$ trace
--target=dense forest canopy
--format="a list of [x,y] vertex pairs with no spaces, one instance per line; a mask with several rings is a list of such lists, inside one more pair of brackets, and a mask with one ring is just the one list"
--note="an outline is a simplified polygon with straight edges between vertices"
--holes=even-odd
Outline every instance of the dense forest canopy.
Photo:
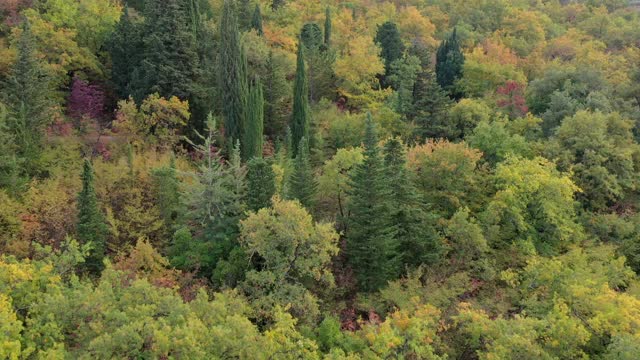
[[640,346],[640,10],[627,0],[320,0],[4,0],[0,2],[0,359],[638,359]]

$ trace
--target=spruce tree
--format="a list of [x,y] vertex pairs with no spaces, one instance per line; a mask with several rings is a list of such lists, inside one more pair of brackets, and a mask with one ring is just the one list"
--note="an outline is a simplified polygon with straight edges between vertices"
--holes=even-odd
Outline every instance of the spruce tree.
[[394,138],[387,141],[383,149],[384,157],[384,177],[389,186],[389,214],[391,221],[397,229],[395,236],[402,258],[403,264],[415,267],[424,263],[429,264],[435,263],[443,252],[439,236],[434,226],[436,218],[428,213],[425,205],[416,189],[406,166],[406,155],[400,140]]
[[378,146],[378,140],[373,122],[369,113],[367,116],[364,143],[364,161],[355,168],[350,180],[351,184],[350,197],[348,228],[346,232],[346,252],[350,266],[355,273],[359,288],[364,291],[375,291],[397,276],[400,271],[400,259],[396,237],[397,230],[390,215],[389,186],[385,178],[384,166]]
[[82,189],[78,196],[77,202],[78,218],[76,229],[78,240],[83,244],[91,244],[91,251],[85,260],[85,264],[88,271],[96,275],[98,275],[103,268],[103,259],[106,253],[106,242],[108,231],[104,216],[100,210],[94,186],[94,173],[91,164],[88,159],[85,159],[83,168],[82,179]]
[[[388,21],[378,27],[375,38],[375,42],[381,47],[381,56],[384,61],[385,69],[385,77],[391,75],[391,66],[394,61],[401,58],[404,52],[404,45],[401,39],[399,31],[395,23]],[[383,80],[383,85],[388,86]]]
[[329,7],[327,7],[325,11],[324,35],[324,45],[326,49],[330,48],[331,42],[332,23],[331,16],[331,12]]
[[290,112],[288,99],[291,97],[292,93],[290,85],[286,78],[287,74],[286,63],[283,59],[282,55],[276,56],[273,51],[270,51],[266,63],[266,74],[264,80],[264,95],[265,105],[264,116],[265,134],[273,138],[280,136],[286,131],[291,116]]
[[414,85],[413,92],[413,103],[410,116],[416,126],[415,129],[415,135],[421,142],[428,138],[446,138],[453,132],[447,129],[452,125],[447,120],[447,113],[453,102],[437,82],[435,74],[430,70],[425,70],[419,73]]
[[457,32],[455,27],[452,35],[441,43],[436,54],[436,65],[435,69],[438,83],[442,88],[450,92],[454,97],[458,97],[454,88],[456,81],[461,77],[464,63],[464,57],[457,36]]
[[307,67],[307,80],[309,92],[309,100],[316,102],[324,97],[331,99],[335,96],[335,76],[333,70],[333,65],[335,61],[335,53],[325,47],[322,31],[318,25],[314,23],[306,23],[301,30],[301,40],[304,47],[304,54]]
[[299,200],[302,205],[310,211],[314,205],[314,201],[317,185],[310,161],[309,146],[307,139],[303,137],[299,142],[297,152],[293,166],[293,171],[289,178],[288,191],[288,198]]
[[179,0],[148,0],[145,4],[144,49],[141,65],[141,85],[134,96],[138,102],[150,94],[157,93],[161,96],[167,98],[175,96],[183,100],[189,99],[194,90],[196,80],[199,78],[199,60],[197,52],[196,39],[193,28],[191,9],[191,3]]
[[36,54],[36,46],[29,22],[25,20],[22,25],[22,31],[17,42],[17,59],[6,80],[2,85],[3,89],[2,93],[4,102],[8,109],[7,118],[7,130],[13,137],[17,151],[16,155],[22,163],[22,168],[21,172],[29,176],[35,175],[38,171],[38,163],[42,150],[45,128],[50,120],[49,111],[53,103],[50,98],[51,91],[49,77]]
[[270,163],[261,158],[252,158],[247,164],[247,205],[250,211],[256,211],[262,208],[269,207],[271,203],[271,199],[275,193],[275,175]]
[[124,11],[107,44],[111,59],[111,78],[114,84],[116,92],[119,98],[125,99],[134,94],[144,92],[139,89],[134,88],[139,82],[137,68],[142,59],[143,42],[142,40],[141,25],[133,22],[129,13],[129,7],[125,6]]
[[177,230],[177,224],[179,224],[184,212],[180,195],[180,183],[175,163],[175,156],[172,156],[171,160],[168,166],[153,170],[152,175],[155,199],[157,204],[166,229],[171,234]]
[[304,46],[301,41],[298,46],[296,76],[294,85],[293,109],[290,128],[292,133],[292,148],[297,149],[300,141],[303,137],[309,139],[310,117],[308,99],[308,86],[305,68],[304,54],[303,49]]
[[258,35],[262,36],[264,35],[262,23],[262,17],[261,13],[260,6],[259,4],[256,4],[252,17],[251,24],[251,28],[255,30],[256,31]]
[[263,96],[262,85],[259,79],[256,78],[250,89],[249,93],[246,123],[244,127],[244,133],[242,151],[244,160],[247,161],[254,157],[262,157],[263,143],[264,100]]
[[242,138],[244,121],[245,121],[248,96],[248,85],[246,69],[246,60],[240,38],[235,12],[233,8],[233,4],[231,0],[225,0],[219,27],[220,35],[219,72],[220,88],[223,104],[222,110],[224,121],[225,136],[230,146]]

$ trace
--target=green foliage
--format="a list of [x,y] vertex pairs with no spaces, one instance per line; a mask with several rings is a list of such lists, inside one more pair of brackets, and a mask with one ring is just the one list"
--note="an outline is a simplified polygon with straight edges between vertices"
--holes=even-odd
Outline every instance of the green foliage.
[[119,21],[111,35],[107,43],[112,62],[111,71],[111,78],[114,83],[117,93],[120,98],[127,98],[139,92],[135,87],[140,81],[141,74],[137,68],[141,61],[143,55],[142,24],[134,20],[130,14],[126,5],[124,11]]
[[436,80],[435,74],[430,69],[419,73],[414,85],[413,92],[413,104],[411,117],[416,124],[415,135],[418,139],[423,140],[429,138],[445,138],[459,134],[459,129],[450,130],[450,126],[447,113],[452,104],[452,102]]
[[264,34],[262,22],[262,17],[259,4],[256,4],[255,9],[252,16],[251,23],[251,28],[256,31],[258,35],[263,36]]
[[85,262],[87,270],[95,275],[99,274],[103,267],[102,261],[106,254],[106,247],[107,227],[104,216],[99,206],[94,186],[94,174],[93,169],[89,160],[85,159],[82,176],[82,190],[78,195],[77,205],[78,217],[76,233],[79,241],[85,244],[90,244],[91,248],[90,253]]
[[261,158],[252,158],[247,164],[247,208],[252,211],[257,211],[262,208],[268,207],[271,203],[271,199],[275,193],[275,176],[271,164],[267,161]]
[[292,112],[290,126],[292,134],[292,148],[297,149],[302,138],[306,138],[309,139],[310,131],[310,119],[308,99],[309,98],[308,91],[309,91],[307,77],[305,68],[304,51],[303,52],[304,47],[301,42],[298,46],[296,71],[296,75],[294,85],[293,110]]
[[455,95],[456,95],[456,91],[454,88],[455,82],[461,77],[465,58],[461,50],[459,41],[457,37],[457,30],[455,27],[452,34],[440,44],[436,54],[436,66],[435,68],[437,81],[440,86],[444,89]]
[[388,21],[379,26],[378,26],[375,38],[375,42],[381,47],[381,51],[380,55],[384,61],[385,67],[385,75],[388,76],[392,73],[392,64],[397,60],[401,58],[405,50],[404,45],[401,39],[399,31],[395,23]]
[[297,152],[293,164],[293,170],[289,178],[289,183],[287,189],[289,198],[298,200],[305,208],[309,210],[313,209],[317,184],[310,162],[309,155],[309,144],[306,138],[303,137],[299,142]]
[[242,148],[243,156],[244,160],[249,160],[252,158],[262,156],[263,148],[264,116],[264,101],[262,85],[259,79],[255,79],[249,90],[248,101],[248,107],[246,111],[246,123],[244,127],[244,132]]

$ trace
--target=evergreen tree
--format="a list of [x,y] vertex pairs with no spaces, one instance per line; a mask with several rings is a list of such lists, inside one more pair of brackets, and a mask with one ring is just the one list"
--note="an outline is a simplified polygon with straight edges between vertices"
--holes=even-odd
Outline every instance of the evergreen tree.
[[313,206],[317,185],[311,164],[310,165],[309,145],[307,139],[303,137],[298,144],[297,154],[294,162],[293,171],[289,179],[288,196],[291,199],[297,199],[306,208],[311,210]]
[[399,274],[399,266],[400,260],[396,238],[397,230],[390,215],[389,186],[385,179],[384,164],[379,152],[377,135],[370,114],[367,115],[364,143],[364,162],[356,167],[351,178],[351,189],[349,193],[351,201],[349,206],[350,216],[348,222],[346,250],[348,261],[357,278],[359,288],[364,291],[374,291],[380,288]]
[[155,198],[162,218],[166,228],[171,233],[177,230],[176,225],[179,224],[183,214],[183,209],[180,194],[180,183],[175,165],[175,158],[173,155],[168,166],[156,169],[152,173],[153,185]]
[[100,210],[94,186],[94,173],[91,164],[88,159],[85,158],[82,176],[82,189],[78,196],[77,204],[78,212],[78,220],[76,228],[78,240],[84,244],[90,243],[92,247],[90,252],[85,261],[87,270],[96,275],[103,269],[103,261],[106,251],[106,242],[108,231],[104,216]]
[[273,0],[272,3],[271,8],[272,6],[272,10],[276,11],[277,10],[281,7],[285,5],[285,0]]
[[324,46],[323,33],[318,25],[314,23],[306,23],[301,30],[301,40],[304,47],[305,60],[307,64],[307,74],[309,94],[309,99],[314,102],[318,101],[323,97],[331,99],[334,97],[335,89],[335,76],[333,70],[333,65],[335,61],[335,53]]
[[330,48],[331,43],[332,21],[331,16],[331,12],[329,7],[327,7],[325,11],[324,35],[324,45],[326,49]]
[[308,86],[305,65],[303,47],[305,46],[300,42],[298,48],[297,59],[296,76],[294,84],[294,88],[293,109],[291,121],[292,143],[292,148],[297,149],[300,141],[303,137],[309,139],[310,117],[308,99]]
[[191,3],[179,0],[149,0],[145,3],[144,50],[141,65],[141,85],[134,95],[138,102],[150,94],[157,93],[161,96],[167,98],[175,96],[183,100],[189,99],[194,90],[196,80],[199,78],[199,60],[197,52],[196,41],[192,16]]
[[12,131],[9,121],[9,115],[8,111],[4,105],[0,102],[0,189],[6,189],[8,193],[20,194],[20,187],[28,181],[23,175],[22,170],[23,161],[17,154],[19,149],[16,144],[15,135]]
[[139,75],[137,68],[142,59],[143,42],[142,39],[141,26],[133,22],[129,13],[129,8],[125,6],[124,11],[107,44],[111,59],[112,64],[111,69],[111,77],[115,87],[116,92],[119,98],[124,99],[141,91],[133,88],[140,79],[136,79]]
[[243,127],[246,114],[248,91],[248,85],[246,69],[246,59],[243,51],[232,1],[230,0],[225,0],[222,13],[222,17],[220,21],[220,54],[219,52],[220,90],[222,95],[225,136],[230,146],[237,140],[241,139],[243,132]]
[[49,113],[52,103],[50,96],[51,92],[49,78],[36,54],[36,46],[30,25],[26,20],[22,26],[22,30],[17,43],[17,59],[3,85],[4,102],[8,109],[7,120],[7,130],[15,142],[17,158],[23,163],[21,172],[29,176],[35,175],[38,170],[38,161],[41,155],[45,128],[50,119]]
[[265,134],[273,138],[280,136],[285,133],[287,125],[290,120],[289,100],[292,94],[290,85],[286,78],[287,74],[286,65],[282,56],[275,56],[271,50],[266,63],[266,75],[264,79],[264,98],[265,102],[264,119]]
[[395,235],[396,242],[402,255],[403,265],[418,266],[424,263],[429,264],[435,263],[442,254],[442,246],[437,232],[434,226],[436,217],[432,216],[426,211],[425,206],[416,189],[406,166],[406,157],[401,140],[394,138],[387,141],[384,147],[384,179],[389,185],[389,207],[391,223],[395,224],[397,231]]
[[238,21],[238,26],[240,31],[249,31],[252,27],[252,15],[250,7],[251,7],[251,0],[239,0],[238,3],[237,17]]
[[[384,61],[385,67],[385,77],[391,74],[391,66],[394,61],[401,58],[404,52],[404,45],[401,39],[399,31],[395,23],[388,21],[378,27],[375,39],[375,41],[381,48],[381,56]],[[383,81],[383,85],[387,86],[386,82]]]
[[262,23],[262,17],[261,13],[260,6],[259,4],[256,4],[252,17],[251,24],[251,28],[255,30],[258,34],[258,35],[262,36],[264,35]]
[[249,160],[254,157],[261,157],[263,148],[264,112],[264,100],[263,96],[262,85],[259,79],[256,78],[250,89],[249,93],[246,123],[244,127],[244,133],[242,151],[244,160]]
[[441,43],[436,54],[436,72],[438,84],[444,89],[450,92],[455,97],[459,97],[455,92],[454,87],[457,80],[461,77],[464,63],[464,57],[457,36],[457,32],[455,27],[452,35]]
[[247,205],[250,211],[256,211],[262,208],[270,207],[271,199],[275,193],[275,175],[270,163],[261,158],[252,158],[247,164]]
[[410,114],[416,126],[415,131],[415,136],[422,141],[428,138],[445,138],[452,132],[447,130],[450,125],[447,120],[447,111],[452,106],[452,101],[438,83],[435,78],[435,74],[430,70],[426,70],[419,73],[414,85],[413,92],[413,106]]

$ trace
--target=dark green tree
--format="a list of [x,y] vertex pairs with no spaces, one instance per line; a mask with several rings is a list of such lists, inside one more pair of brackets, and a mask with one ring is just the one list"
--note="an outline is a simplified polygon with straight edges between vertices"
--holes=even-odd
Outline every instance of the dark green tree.
[[455,97],[459,97],[454,88],[456,81],[461,77],[464,63],[464,55],[462,52],[457,36],[457,32],[455,27],[450,37],[442,42],[439,47],[436,54],[436,67],[435,67],[438,83],[442,88],[446,90]]
[[[395,23],[388,21],[378,27],[375,38],[375,42],[381,47],[381,56],[384,61],[385,67],[385,77],[391,74],[391,66],[394,61],[401,58],[405,50],[404,45],[401,39],[399,31]],[[383,85],[388,86],[384,80]]]
[[303,137],[309,139],[309,133],[310,123],[308,87],[307,78],[305,68],[304,52],[303,49],[304,46],[301,41],[298,47],[296,74],[294,85],[293,110],[291,119],[292,143],[292,148],[297,149],[300,141]]
[[230,146],[237,140],[242,138],[243,130],[243,126],[246,115],[248,92],[248,85],[246,69],[246,60],[240,39],[236,17],[232,0],[225,0],[219,27],[220,35],[219,69],[220,89],[223,105],[222,111],[224,119],[225,136]]
[[410,118],[415,122],[415,136],[421,141],[428,138],[446,138],[454,131],[448,130],[451,125],[447,120],[447,111],[452,105],[452,101],[444,90],[440,86],[436,80],[435,75],[431,70],[426,70],[419,73],[414,85],[413,92],[413,105],[410,114]]
[[152,171],[153,186],[156,203],[157,204],[166,229],[169,234],[173,234],[177,229],[177,225],[181,222],[184,212],[182,201],[180,194],[180,183],[175,165],[175,157],[172,156],[171,160],[168,166],[159,168]]
[[259,4],[256,4],[252,17],[251,22],[251,28],[254,29],[261,37],[264,33],[263,30],[262,21],[262,17],[261,13],[260,6]]
[[251,29],[252,22],[251,1],[249,0],[237,0],[237,12],[238,26],[240,31],[247,31]]
[[261,157],[263,148],[264,112],[264,102],[262,85],[259,79],[255,79],[250,89],[249,94],[246,121],[244,128],[244,133],[242,149],[243,157],[245,160],[249,160],[254,157]]
[[335,53],[326,47],[324,43],[322,31],[318,25],[314,23],[306,23],[301,30],[301,40],[304,46],[304,53],[307,66],[307,74],[309,93],[309,99],[314,102],[319,101],[322,97],[333,99],[335,94],[335,76],[333,70],[333,65],[335,61]]
[[394,279],[400,273],[400,256],[396,239],[397,229],[393,223],[390,215],[389,186],[385,178],[384,164],[378,146],[378,140],[373,121],[368,113],[366,123],[364,143],[364,162],[356,167],[350,180],[351,185],[348,226],[346,233],[346,250],[348,262],[355,273],[359,288],[364,291],[374,291],[386,285],[387,281]]
[[271,6],[274,11],[278,10],[281,7],[285,5],[285,0],[273,0]]
[[391,222],[395,225],[397,230],[395,234],[396,242],[402,255],[403,264],[414,267],[424,264],[432,264],[438,261],[443,253],[443,247],[434,225],[437,217],[431,215],[426,211],[426,207],[415,187],[411,175],[406,166],[406,155],[400,140],[394,138],[387,141],[383,149],[384,157],[384,179],[389,185],[389,207]]
[[271,199],[275,193],[275,175],[269,162],[261,158],[252,158],[247,164],[247,205],[250,211],[256,211],[262,208],[269,207],[271,203]]
[[314,204],[314,199],[317,187],[317,184],[310,161],[309,148],[308,140],[304,137],[299,141],[297,152],[293,166],[293,171],[288,180],[288,197],[292,199],[297,199],[306,208],[311,210]]
[[329,7],[327,7],[325,11],[324,35],[324,45],[327,49],[330,48],[331,42],[332,22],[331,15],[331,11]]
[[77,202],[78,218],[76,229],[78,240],[83,244],[91,244],[91,251],[85,260],[85,264],[88,271],[97,275],[103,268],[103,259],[106,253],[106,242],[108,231],[104,216],[100,210],[94,186],[94,174],[93,169],[89,160],[85,159],[83,168],[82,179],[82,189],[78,196]]
[[125,99],[138,91],[134,87],[140,80],[138,66],[142,59],[143,52],[142,25],[133,21],[129,12],[129,8],[125,6],[124,11],[109,40],[107,45],[111,58],[111,76],[118,98]]
[[22,25],[22,31],[17,42],[17,59],[6,80],[2,85],[2,92],[3,100],[8,109],[7,118],[7,132],[11,135],[15,142],[17,158],[23,163],[21,172],[29,176],[36,175],[39,170],[39,161],[42,151],[44,135],[44,131],[50,120],[50,109],[53,103],[50,98],[51,92],[49,78],[36,54],[36,44],[29,24],[26,20]]
[[23,159],[18,156],[18,148],[15,139],[15,135],[12,131],[9,121],[9,113],[4,105],[0,102],[0,189],[6,189],[8,193],[20,194],[20,189],[27,181],[22,171]]
[[285,133],[290,117],[290,101],[292,94],[290,85],[286,78],[287,74],[287,67],[282,54],[275,54],[271,50],[265,66],[266,73],[264,79],[264,90],[265,108],[264,112],[265,134],[273,138],[280,136]]

